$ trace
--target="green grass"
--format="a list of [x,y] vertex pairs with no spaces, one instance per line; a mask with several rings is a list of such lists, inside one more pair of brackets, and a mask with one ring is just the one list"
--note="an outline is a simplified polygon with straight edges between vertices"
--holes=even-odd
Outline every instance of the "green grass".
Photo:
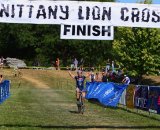
[[[100,129],[98,128],[111,129],[151,129],[160,128],[160,115],[152,114],[150,115],[146,112],[140,111],[137,114],[136,110],[126,109],[122,107],[118,108],[105,108],[96,104],[93,104],[86,101],[86,110],[84,114],[85,115],[77,114],[77,108],[75,102],[75,98],[74,81],[68,77],[67,72],[59,72],[57,75],[57,72],[49,72],[43,71],[45,72],[31,71],[29,69],[27,73],[31,73],[32,77],[47,83],[51,88],[49,89],[42,89],[38,88],[32,83],[7,75],[9,76],[5,76],[12,81],[11,97],[4,102],[4,103],[0,105],[0,129],[7,130],[23,130],[56,129],[82,129],[95,128]],[[19,88],[17,84],[21,81],[21,85]],[[60,78],[63,77],[64,81]]]

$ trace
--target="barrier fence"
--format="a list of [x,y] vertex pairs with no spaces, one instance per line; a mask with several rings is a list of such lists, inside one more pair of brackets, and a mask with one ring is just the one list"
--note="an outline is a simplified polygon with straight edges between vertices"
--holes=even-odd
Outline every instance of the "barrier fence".
[[126,106],[126,108],[131,108],[131,109],[135,108],[138,110],[142,110],[158,114],[160,114],[160,86],[155,86],[137,85],[129,85],[129,86],[121,84],[117,84],[112,82],[103,83],[105,82],[87,82],[86,85],[87,94],[86,95],[86,99],[90,100],[97,101],[102,105],[106,106],[110,106],[114,107],[118,106],[118,103],[124,106]]
[[119,102],[119,104],[124,105],[128,108],[136,108],[138,110],[142,110],[158,114],[160,114],[160,86],[154,86],[138,85],[129,85],[125,92],[122,93],[121,98]]
[[1,83],[0,84],[0,103],[3,103],[8,97],[9,99],[10,93],[10,81],[9,80],[5,80]]

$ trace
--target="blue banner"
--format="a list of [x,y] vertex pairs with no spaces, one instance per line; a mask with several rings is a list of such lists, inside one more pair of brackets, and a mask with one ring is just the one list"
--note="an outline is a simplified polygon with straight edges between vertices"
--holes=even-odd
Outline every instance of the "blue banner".
[[9,99],[10,93],[10,81],[9,80],[5,80],[1,83],[0,84],[0,103],[3,103],[8,97]]
[[96,82],[90,83],[92,82],[87,82],[86,85],[87,92],[86,97],[86,99],[94,99],[98,100],[101,104],[105,106],[109,106],[116,107],[122,94],[125,89],[126,89],[127,85],[120,84],[116,84],[111,82],[106,83],[102,82]]

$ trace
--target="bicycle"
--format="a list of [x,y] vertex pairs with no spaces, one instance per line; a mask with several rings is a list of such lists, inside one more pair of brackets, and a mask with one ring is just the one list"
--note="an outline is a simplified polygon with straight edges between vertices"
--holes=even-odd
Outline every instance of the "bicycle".
[[82,92],[78,92],[80,93],[79,98],[79,102],[77,104],[78,109],[78,113],[79,113],[83,114],[85,109],[83,98],[83,96]]

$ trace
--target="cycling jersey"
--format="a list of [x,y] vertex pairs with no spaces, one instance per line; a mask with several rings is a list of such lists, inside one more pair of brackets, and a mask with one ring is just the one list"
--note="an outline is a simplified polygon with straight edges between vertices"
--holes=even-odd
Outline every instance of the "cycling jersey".
[[84,81],[86,77],[84,76],[78,77],[80,76],[75,76],[76,84],[76,88],[78,88],[82,91],[84,88]]

